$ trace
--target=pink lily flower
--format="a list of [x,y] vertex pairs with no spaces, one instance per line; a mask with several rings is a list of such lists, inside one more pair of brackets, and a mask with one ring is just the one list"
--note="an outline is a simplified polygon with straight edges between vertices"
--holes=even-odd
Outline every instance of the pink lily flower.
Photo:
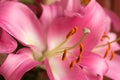
[[[115,54],[115,51],[119,51],[120,49],[120,45],[116,42],[120,40],[119,37],[117,40],[117,35],[114,33],[110,33],[106,34],[108,37],[104,38],[102,42],[101,40],[98,45],[100,46],[96,49],[97,50],[93,52],[99,53],[102,57],[104,57],[108,65],[108,69],[109,68],[107,73],[104,75],[112,79],[116,80],[120,79],[120,73],[119,75],[120,71],[119,66],[120,65],[119,60],[120,62],[120,56],[117,54]],[[109,41],[110,45],[102,45],[108,43]],[[110,48],[108,51],[108,47],[110,46]]]
[[[7,2],[0,4],[0,25],[2,29],[3,29],[13,36],[24,45],[30,48],[28,49],[23,49],[18,51],[17,54],[9,54],[7,58],[0,68],[0,73],[4,76],[6,80],[20,80],[25,73],[27,71],[39,64],[39,60],[40,62],[44,61],[44,64],[46,68],[50,80],[59,80],[63,79],[68,80],[73,80],[73,76],[75,80],[79,80],[88,79],[97,80],[102,79],[103,74],[105,74],[107,70],[107,66],[104,60],[99,56],[95,54],[92,54],[91,51],[96,45],[105,29],[107,23],[109,22],[108,17],[104,12],[104,11],[101,7],[95,0],[91,0],[89,4],[85,8],[84,13],[85,14],[81,16],[81,12],[78,12],[79,15],[65,16],[54,18],[48,26],[47,30],[45,30],[41,23],[39,21],[29,8],[22,4],[17,2]],[[18,15],[19,12],[19,17]],[[100,17],[103,16],[102,18]],[[9,63],[12,62],[14,63]]]

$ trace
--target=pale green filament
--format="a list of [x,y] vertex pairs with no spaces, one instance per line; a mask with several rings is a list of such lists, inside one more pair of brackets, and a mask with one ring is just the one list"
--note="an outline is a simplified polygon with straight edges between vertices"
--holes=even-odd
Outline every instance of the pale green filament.
[[[98,48],[103,47],[108,45],[108,43],[104,43],[106,44],[99,45],[94,48]],[[110,44],[116,42],[120,41],[120,37],[118,38],[117,39],[110,42],[109,41]]]

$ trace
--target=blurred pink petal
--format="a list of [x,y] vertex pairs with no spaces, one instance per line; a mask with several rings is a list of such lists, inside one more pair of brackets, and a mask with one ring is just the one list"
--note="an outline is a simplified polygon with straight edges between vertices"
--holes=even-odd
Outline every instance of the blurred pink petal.
[[120,18],[113,12],[109,10],[106,10],[105,8],[106,13],[110,16],[113,26],[113,27],[118,33],[120,30]]
[[[90,54],[83,54],[83,57],[80,63],[82,65],[80,66],[85,66],[89,68],[90,69],[92,69],[90,70],[99,74],[99,76],[101,76],[106,73],[108,69],[107,70],[108,66],[103,58],[100,56],[99,55],[88,52],[86,52]],[[99,65],[99,66],[98,67],[98,65]]]
[[31,50],[27,49],[22,49],[16,54],[9,54],[7,58],[3,64],[2,65],[1,67],[0,65],[0,74],[2,74],[6,80],[21,80],[22,77],[25,73],[33,68],[39,64],[38,62],[34,61],[31,52],[32,54]]
[[0,54],[3,53],[8,53],[12,52],[16,49],[17,45],[17,42],[6,32],[0,28]]
[[105,75],[111,78],[113,79],[111,80],[119,80],[120,78],[120,67],[119,69],[120,65],[120,55],[117,55],[117,54],[113,57],[115,58],[111,61],[108,59],[106,59],[107,62],[109,66],[109,70],[108,71]]
[[43,9],[41,10],[43,10],[42,13],[41,18],[40,16],[40,21],[44,28],[48,27],[48,25],[50,25],[52,21],[56,18],[57,18],[63,14],[62,7],[61,8],[60,3],[54,3],[54,4],[47,6],[49,5],[43,5],[41,4]]

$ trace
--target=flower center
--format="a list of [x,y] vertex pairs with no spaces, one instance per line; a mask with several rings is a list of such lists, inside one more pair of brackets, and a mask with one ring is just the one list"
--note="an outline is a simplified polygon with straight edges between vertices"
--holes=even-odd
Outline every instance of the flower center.
[[[77,58],[73,55],[71,55],[77,59],[71,61],[69,59],[70,64],[69,67],[72,68],[74,66],[75,62],[78,63],[81,61],[83,52],[84,50],[84,45],[81,43],[80,42],[79,48],[79,52],[80,52],[78,56],[77,57]],[[66,49],[65,49],[63,54],[62,57],[62,61],[63,61],[67,58],[68,61],[67,54],[67,53],[71,53]]]
[[[73,28],[72,28],[66,36],[65,40],[56,47],[53,49],[44,53],[42,57],[39,58],[39,61],[43,61],[46,57],[49,58],[56,55],[62,55],[61,60],[63,61],[67,58],[67,54],[71,53],[70,49],[71,50],[72,50],[79,46],[79,48],[80,52],[79,50],[80,53],[76,60],[77,61],[72,61],[74,60],[70,61],[71,63],[70,64],[70,68],[72,68],[73,67],[75,62],[77,63],[80,62],[81,58],[82,58],[82,54],[84,50],[84,45],[82,43],[86,37],[89,32],[90,34],[90,30],[88,28],[84,28],[83,30],[83,34],[82,37],[77,41],[79,42],[77,42],[71,46],[67,47],[63,47],[64,44],[69,40],[70,40],[71,37],[78,31],[78,27],[76,26]],[[72,56],[74,56],[73,54]]]

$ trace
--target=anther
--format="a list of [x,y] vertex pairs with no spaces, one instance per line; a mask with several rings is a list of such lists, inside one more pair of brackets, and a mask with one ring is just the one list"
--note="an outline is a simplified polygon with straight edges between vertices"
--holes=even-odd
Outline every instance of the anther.
[[66,38],[67,39],[73,35],[77,32],[78,28],[76,25],[67,35]]
[[82,54],[84,50],[84,46],[81,42],[80,44],[80,54]]
[[75,63],[74,61],[71,61],[70,66],[68,67],[72,68],[73,68],[73,67]]
[[82,55],[83,54],[79,55],[80,56],[76,59],[76,63],[79,63],[81,61]]
[[66,57],[67,53],[67,49],[65,49],[63,54],[62,59],[64,61]]
[[114,57],[114,53],[115,55],[114,51],[111,51],[111,55],[110,59],[111,61]]
[[81,4],[85,5],[85,6],[91,1],[89,0],[80,0]]
[[111,44],[112,43],[108,42],[108,47],[109,51],[111,48]]
[[104,38],[106,38],[110,39],[110,38],[107,34],[105,31],[101,38],[101,40],[102,42]]
[[111,49],[107,48],[105,54],[104,53],[104,58],[106,58],[107,57],[110,50]]
[[84,47],[82,43],[80,43],[80,53],[77,59],[76,58],[76,63],[79,63],[82,57],[82,54],[84,50]]

